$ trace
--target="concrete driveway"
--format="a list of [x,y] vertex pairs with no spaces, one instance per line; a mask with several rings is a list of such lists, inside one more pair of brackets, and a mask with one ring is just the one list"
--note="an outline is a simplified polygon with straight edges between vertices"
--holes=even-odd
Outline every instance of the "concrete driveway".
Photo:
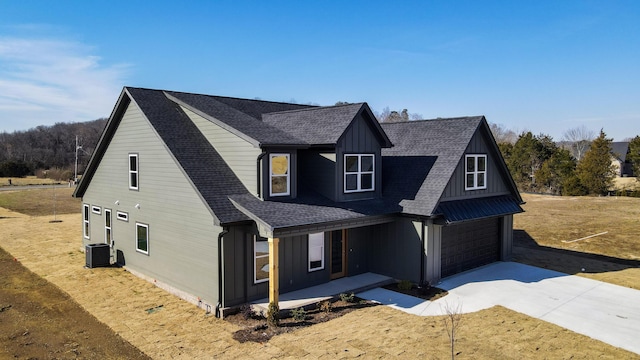
[[412,314],[423,316],[442,315],[447,307],[463,313],[473,312],[499,305],[560,326],[570,330],[599,340],[620,348],[640,354],[640,291],[629,288],[513,262],[498,262],[444,279],[437,287],[447,290],[449,294],[441,299],[431,302],[379,288],[357,294],[362,298],[374,300]]

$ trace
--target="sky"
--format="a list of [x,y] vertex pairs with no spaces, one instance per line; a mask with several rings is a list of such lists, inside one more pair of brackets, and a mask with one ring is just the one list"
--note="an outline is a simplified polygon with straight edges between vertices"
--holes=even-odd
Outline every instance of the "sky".
[[597,134],[601,129],[617,142],[640,134],[640,1],[588,0],[430,1],[188,1],[98,0],[90,1],[0,0],[0,131],[11,132],[59,122],[81,122],[109,116],[124,85],[130,86],[276,101],[331,105],[339,101],[368,103],[374,111],[407,109],[425,119],[485,115],[488,121],[519,133],[525,131],[549,135],[560,141],[567,130],[583,126]]

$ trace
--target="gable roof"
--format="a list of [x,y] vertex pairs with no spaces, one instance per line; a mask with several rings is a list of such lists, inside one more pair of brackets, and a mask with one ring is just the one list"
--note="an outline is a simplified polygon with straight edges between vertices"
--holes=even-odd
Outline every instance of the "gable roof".
[[[123,91],[96,149],[93,154],[84,175],[74,193],[76,197],[83,196],[95,172],[106,149],[117,129],[129,103],[133,101],[140,109],[158,136],[187,176],[200,196],[211,210],[218,223],[230,223],[248,220],[248,218],[234,207],[227,197],[231,194],[244,194],[249,193],[227,164],[177,104],[166,97],[163,91],[126,87]],[[210,181],[213,177],[217,181]]]
[[622,162],[626,162],[626,155],[628,154],[629,150],[629,142],[612,142],[611,144],[612,154],[618,159]]
[[[403,213],[427,216],[431,216],[437,213],[437,207],[443,193],[474,134],[478,131],[483,131],[485,135],[490,137],[487,142],[493,149],[494,155],[499,155],[499,151],[491,135],[488,125],[484,116],[467,117],[390,123],[382,123],[382,127],[394,144],[394,148],[382,150],[385,169],[389,166],[403,171],[388,171],[386,181],[383,185],[383,194],[390,192],[401,192],[393,195],[400,199],[400,204],[403,209]],[[507,176],[509,180],[507,185],[518,202],[523,202],[511,177]],[[499,166],[506,168],[503,160]]]
[[339,139],[345,132],[348,127],[358,115],[364,114],[372,126],[374,131],[379,138],[383,147],[390,147],[391,143],[377,121],[366,103],[358,103],[342,105],[311,108],[263,114],[262,118],[264,122],[290,134],[302,140],[311,145],[336,145]]

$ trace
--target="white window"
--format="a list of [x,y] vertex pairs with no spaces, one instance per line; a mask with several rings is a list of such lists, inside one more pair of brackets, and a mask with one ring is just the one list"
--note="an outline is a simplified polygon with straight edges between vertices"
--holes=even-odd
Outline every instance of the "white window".
[[149,226],[145,224],[136,223],[136,251],[146,254],[149,254]]
[[285,196],[290,195],[290,165],[289,154],[270,154],[270,196]]
[[90,208],[88,204],[83,204],[83,234],[84,238],[89,239],[90,237],[90,233],[89,220],[90,212],[89,208]]
[[309,234],[308,243],[308,271],[314,271],[324,269],[324,233],[313,233]]
[[487,155],[466,155],[465,160],[466,164],[465,171],[465,190],[471,190],[486,189],[486,171]]
[[101,214],[101,207],[97,206],[92,206],[92,212],[99,215]]
[[253,239],[254,259],[254,283],[260,283],[265,282],[269,280],[269,248],[268,239],[254,235]]
[[139,172],[138,167],[138,154],[129,154],[129,189],[136,190],[138,190],[139,186],[139,181],[138,176]]
[[112,239],[112,212],[109,208],[104,210],[105,218],[105,243],[111,245]]
[[123,221],[128,222],[128,214],[127,212],[117,211],[117,219]]
[[346,193],[372,191],[374,190],[375,177],[374,174],[374,162],[375,156],[372,154],[344,154],[344,192]]

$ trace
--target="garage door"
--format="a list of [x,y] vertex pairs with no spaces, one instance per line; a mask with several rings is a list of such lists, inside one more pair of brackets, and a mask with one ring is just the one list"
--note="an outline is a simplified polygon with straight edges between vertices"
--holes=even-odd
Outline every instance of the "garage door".
[[442,228],[441,257],[441,276],[446,277],[467,270],[494,262],[499,260],[500,256],[500,218],[494,218],[480,221],[467,222],[455,225],[446,226]]

